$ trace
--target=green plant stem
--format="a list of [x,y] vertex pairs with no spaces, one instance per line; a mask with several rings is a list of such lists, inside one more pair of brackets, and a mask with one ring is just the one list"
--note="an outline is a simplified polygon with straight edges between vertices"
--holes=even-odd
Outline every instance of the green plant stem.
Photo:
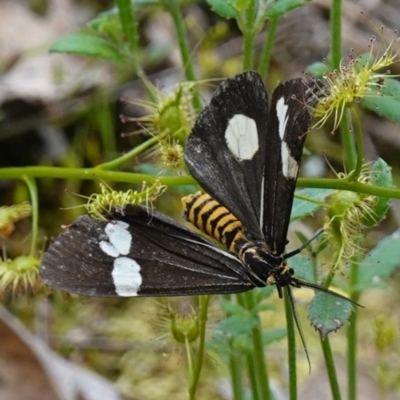
[[[233,400],[244,400],[243,383],[243,376],[242,355],[240,351],[236,351],[232,344],[233,340],[231,338],[231,351],[229,354],[229,360],[228,365],[230,373],[232,389],[233,391]],[[226,294],[222,297],[227,301],[232,302],[232,295]],[[226,312],[226,316],[229,317],[232,313]]]
[[252,397],[251,395],[252,400],[262,400],[262,398],[260,392],[260,385],[257,379],[257,374],[255,364],[254,355],[254,351],[252,352],[248,352],[246,355],[250,385],[252,392],[251,390]]
[[32,178],[27,176],[23,176],[23,180],[24,180],[27,186],[29,191],[32,211],[32,228],[31,241],[30,256],[35,257],[36,253],[36,248],[38,236],[39,220],[39,207],[37,187],[35,180]]
[[327,370],[330,386],[331,388],[332,400],[341,400],[341,396],[335,367],[331,349],[330,342],[328,337],[322,338],[320,338],[321,346],[323,351],[325,363]]
[[208,314],[208,308],[210,296],[206,295],[207,296],[199,296],[199,332],[200,330],[199,339],[199,345],[197,350],[195,363],[189,391],[190,395],[190,399],[194,399],[198,385],[203,364],[204,356],[206,329]]
[[[18,179],[22,179],[25,175],[32,178],[49,178],[70,179],[93,180],[99,179],[136,184],[141,184],[144,182],[153,183],[157,180],[168,186],[175,186],[196,184],[196,181],[191,176],[157,176],[146,174],[133,173],[116,171],[109,171],[97,168],[73,168],[41,166],[35,167],[24,167],[0,168],[0,180]],[[348,182],[344,179],[301,178],[297,182],[297,187],[318,188],[344,190],[390,198],[400,198],[400,189],[387,188],[356,182]]]
[[340,125],[340,132],[342,145],[344,150],[345,165],[347,171],[352,171],[356,168],[357,162],[357,152],[353,133],[350,127],[350,120],[349,116],[346,111],[343,115]]
[[348,181],[357,181],[362,169],[363,163],[363,137],[361,124],[359,115],[354,105],[351,109],[355,134],[356,142],[356,147],[357,157],[355,169],[351,172],[347,178]]
[[285,287],[284,294],[284,298],[286,321],[287,329],[288,351],[289,382],[289,400],[297,400],[297,382],[296,359],[296,350],[295,331],[293,317],[293,312],[292,307],[289,296],[287,287]]
[[400,198],[400,189],[386,188],[365,184],[358,182],[348,182],[344,179],[331,179],[309,178],[300,178],[297,183],[297,187],[308,188],[322,188],[329,189],[346,190],[359,193],[370,194],[377,196],[392,198]]
[[333,279],[334,275],[331,271],[326,278],[322,286],[326,288],[330,288],[328,287],[330,286]]
[[269,69],[271,58],[272,50],[275,38],[276,29],[279,21],[279,17],[269,19],[268,28],[266,38],[262,50],[259,62],[258,71],[264,79]]
[[192,383],[194,376],[193,359],[189,341],[185,337],[185,348],[187,361],[188,373],[189,379],[191,383],[189,390],[190,399],[194,399],[195,397],[195,392],[196,391],[192,392]]
[[[270,391],[269,378],[268,371],[265,359],[264,347],[262,337],[262,333],[260,321],[257,314],[258,324],[252,329],[253,351],[253,357],[256,375],[259,389],[262,400],[271,400]],[[251,291],[244,293],[246,309],[250,311],[254,310],[256,306],[254,297],[254,293]]]
[[255,27],[256,23],[257,1],[255,0],[249,0],[249,2],[246,13],[246,19],[242,31],[244,39],[243,46],[243,70],[249,70],[253,68],[254,47],[254,43],[256,32]]
[[[342,14],[342,0],[332,0],[332,4],[330,13],[331,19],[331,47],[330,62],[331,68],[339,70],[342,56],[341,22]],[[357,163],[356,154],[356,149],[353,135],[350,128],[350,120],[348,114],[344,113],[343,117],[340,124],[340,131],[341,139],[345,154],[345,164],[348,171],[353,171],[356,167]]]
[[342,0],[332,0],[331,4],[330,14],[331,22],[330,26],[331,36],[331,51],[330,64],[332,69],[339,69],[342,56],[342,42],[341,35],[342,13]]
[[102,147],[106,153],[114,157],[117,151],[116,149],[116,145],[115,128],[113,122],[113,115],[107,102],[107,97],[104,91],[100,89],[97,91],[95,99],[96,103],[91,114],[94,120],[96,121],[102,143]]
[[[253,350],[247,352],[246,357],[248,372],[252,394],[252,400],[260,400],[261,395],[260,392],[259,383],[257,379],[255,363],[254,356],[254,344],[253,346]],[[238,304],[240,304],[243,308],[248,309],[247,299],[246,301],[245,293],[241,293],[236,296]],[[254,342],[254,337],[253,340]]]
[[108,171],[95,168],[76,168],[54,167],[22,167],[20,168],[8,168],[0,169],[0,180],[13,179],[23,179],[24,176],[30,177],[41,178],[77,179],[86,180],[95,180],[99,179],[107,181],[125,182],[135,184],[142,184],[143,182],[152,183],[158,181],[168,186],[174,186],[195,184],[196,182],[191,176],[165,176],[161,178],[153,175],[114,171]]
[[163,137],[167,136],[168,132],[163,133],[165,134],[161,134],[151,138],[137,146],[125,154],[111,161],[97,165],[95,168],[103,170],[113,170],[118,168],[124,164],[128,162],[142,153],[147,149],[152,146],[158,143]]
[[348,400],[357,400],[357,374],[356,361],[357,353],[356,349],[357,343],[357,310],[354,310],[352,314],[349,319],[349,326],[347,332],[347,365],[348,387]]
[[138,60],[138,36],[137,21],[134,17],[136,13],[132,11],[132,5],[131,0],[116,0],[119,12],[119,16],[124,34],[128,43],[130,52],[132,56],[133,66],[135,73],[138,74],[142,72],[142,69]]
[[139,36],[138,31],[138,22],[136,18],[137,12],[135,9],[135,3],[130,0],[117,0],[117,4],[119,12],[119,16],[124,34],[128,43],[129,49],[129,55],[128,60],[132,62],[134,71],[144,85],[147,94],[152,101],[156,103],[156,98],[150,87],[145,83],[144,72],[139,61],[139,49],[138,40]]
[[229,359],[229,368],[231,377],[231,381],[233,392],[233,400],[244,400],[243,385],[242,368],[241,363],[242,365],[241,354],[237,353],[238,354],[230,354]]
[[[358,312],[357,308],[355,308],[349,319],[349,324],[347,332],[347,364],[348,386],[348,400],[357,400],[357,368],[356,364],[357,358],[357,326]],[[352,289],[358,284],[358,271],[359,265],[355,262],[351,265],[350,274],[350,297],[353,301],[358,302],[359,298],[359,292]]]
[[[187,80],[195,82],[196,80],[191,58],[190,48],[187,37],[186,29],[184,23],[184,18],[180,11],[179,4],[180,4],[178,0],[161,0],[165,8],[170,14],[172,18],[175,28],[176,32],[182,60],[184,72]],[[201,110],[202,106],[199,94],[195,87],[193,90],[193,106],[197,113]]]

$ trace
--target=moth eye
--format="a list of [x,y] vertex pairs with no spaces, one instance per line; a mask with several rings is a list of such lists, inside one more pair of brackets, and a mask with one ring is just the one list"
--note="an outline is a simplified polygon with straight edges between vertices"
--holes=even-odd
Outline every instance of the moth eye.
[[289,268],[289,270],[288,270],[290,275],[294,275],[295,272],[293,268]]

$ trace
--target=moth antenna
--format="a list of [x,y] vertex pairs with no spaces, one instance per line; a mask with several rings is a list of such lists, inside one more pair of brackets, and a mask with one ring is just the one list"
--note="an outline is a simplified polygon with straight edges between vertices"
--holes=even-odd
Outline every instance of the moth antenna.
[[353,300],[345,296],[331,290],[320,285],[304,281],[293,277],[291,281],[291,285],[292,283],[294,287],[306,287],[317,290],[318,291],[326,293],[338,298],[348,301],[354,305],[362,308],[366,308]]
[[284,255],[283,254],[283,259],[285,260],[294,256],[298,254],[303,250],[314,240],[321,234],[324,232],[324,229],[321,229],[317,231],[312,238],[308,240],[297,249]]
[[293,318],[295,322],[295,324],[299,333],[303,347],[307,360],[309,367],[309,375],[311,372],[311,364],[308,350],[306,344],[302,329],[301,328],[294,299],[293,294],[291,287],[288,285],[286,286],[289,300],[291,307]]

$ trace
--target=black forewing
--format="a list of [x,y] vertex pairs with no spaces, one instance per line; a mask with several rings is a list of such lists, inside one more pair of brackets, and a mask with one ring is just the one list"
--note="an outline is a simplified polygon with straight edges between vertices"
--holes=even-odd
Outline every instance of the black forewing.
[[[274,254],[282,254],[286,245],[288,228],[298,172],[292,177],[285,176],[283,172],[282,153],[282,146],[286,146],[290,156],[300,166],[306,134],[310,128],[311,116],[306,104],[311,105],[316,100],[316,95],[312,93],[314,83],[306,84],[300,79],[294,79],[279,85],[273,93],[272,98],[267,133],[267,141],[265,165],[263,229],[266,242]],[[282,141],[279,132],[279,121],[277,111],[277,104],[283,99],[286,108],[286,128],[284,132]]]
[[[124,213],[116,212],[112,213],[112,219],[126,221],[129,225],[129,231],[132,236],[132,245],[128,256],[139,264],[142,282],[137,296],[152,296],[232,293],[245,291],[254,287],[243,265],[231,255],[219,249],[199,235],[181,226],[171,219],[154,210],[149,210],[139,205],[125,208]],[[104,229],[108,221],[95,220],[87,216],[80,217],[55,240],[44,255],[40,272],[41,279],[50,286],[79,294],[93,296],[117,296],[111,275],[114,259],[103,252],[99,246],[100,241],[105,239]]]
[[[185,159],[191,174],[205,191],[227,208],[239,219],[252,234],[259,238],[263,236],[260,226],[260,207],[262,184],[264,148],[265,148],[268,117],[268,99],[261,77],[255,71],[248,71],[223,82],[218,88],[212,98],[210,103],[199,116],[187,141],[185,152]],[[227,146],[225,135],[229,120],[238,113],[255,120],[259,137],[259,150],[251,160],[237,160]]]

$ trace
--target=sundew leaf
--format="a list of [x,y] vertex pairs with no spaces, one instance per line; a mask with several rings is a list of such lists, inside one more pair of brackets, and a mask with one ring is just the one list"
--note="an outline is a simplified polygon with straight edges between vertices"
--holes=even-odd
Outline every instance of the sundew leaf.
[[329,294],[321,292],[315,295],[310,304],[308,311],[308,317],[313,327],[321,333],[322,337],[326,337],[330,332],[335,331],[342,327],[344,323],[348,320],[353,309],[352,304],[348,301],[341,299]]
[[53,43],[50,47],[50,52],[67,53],[71,53],[85,55],[92,57],[96,57],[118,61],[123,61],[124,57],[122,55],[113,45],[98,37],[84,34],[73,34],[62,38]]
[[372,249],[362,262],[358,269],[358,282],[354,289],[361,291],[369,288],[386,287],[384,280],[386,278],[400,265],[400,228],[391,235],[382,240],[374,249]]
[[400,122],[400,82],[394,79],[386,78],[384,86],[381,88],[372,91],[376,91],[376,96],[371,96],[361,99],[361,103],[366,107],[379,115],[387,118],[393,121]]
[[[311,214],[321,208],[321,205],[311,202],[300,199],[295,198],[293,204],[292,208],[290,221],[292,222],[305,216]],[[296,192],[297,194],[319,201],[324,201],[325,198],[332,193],[333,193],[333,189],[323,189],[307,188]]]
[[273,18],[278,17],[286,13],[307,3],[312,0],[279,0],[268,7],[264,14],[264,18]]

